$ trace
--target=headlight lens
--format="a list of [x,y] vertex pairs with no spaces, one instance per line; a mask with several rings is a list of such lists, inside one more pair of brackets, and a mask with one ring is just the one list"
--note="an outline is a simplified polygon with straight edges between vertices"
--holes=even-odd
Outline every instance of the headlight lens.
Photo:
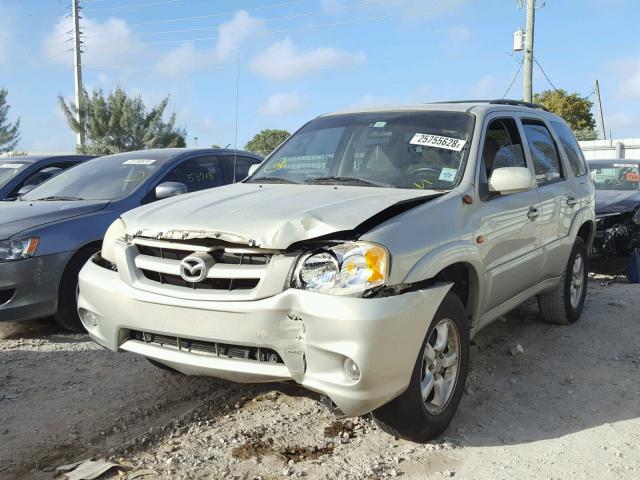
[[39,239],[35,236],[30,238],[18,239],[12,240],[0,241],[0,261],[14,261],[28,258],[33,256],[37,248]]
[[125,223],[120,217],[114,222],[112,223],[105,234],[102,246],[101,256],[105,260],[114,264],[116,263],[115,258],[115,252],[114,247],[117,240],[125,236]]
[[385,248],[378,245],[364,242],[354,242],[339,245],[304,256],[300,260],[295,271],[294,286],[303,289],[323,293],[339,295],[355,295],[365,291],[385,284],[388,275],[389,255]]

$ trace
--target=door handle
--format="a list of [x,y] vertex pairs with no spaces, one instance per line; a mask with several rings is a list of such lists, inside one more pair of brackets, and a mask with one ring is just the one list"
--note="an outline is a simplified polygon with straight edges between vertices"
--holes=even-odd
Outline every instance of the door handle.
[[528,218],[533,220],[534,219],[538,216],[540,215],[540,211],[536,208],[532,206],[531,206],[527,214]]
[[578,202],[578,200],[574,197],[568,197],[566,202],[568,206],[572,206],[571,207],[575,206]]

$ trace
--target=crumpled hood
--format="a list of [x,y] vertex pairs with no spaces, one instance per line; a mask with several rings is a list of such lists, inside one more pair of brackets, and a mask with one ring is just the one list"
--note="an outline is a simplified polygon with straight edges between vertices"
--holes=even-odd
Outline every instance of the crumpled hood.
[[9,238],[23,231],[69,218],[87,214],[103,209],[110,202],[106,201],[42,201],[32,202],[15,200],[11,202],[0,202],[0,240]]
[[632,190],[596,190],[596,215],[600,215],[632,211],[640,205],[640,191]]
[[435,191],[352,186],[260,184],[239,183],[169,199],[138,208],[123,215],[128,234],[175,239],[200,238],[218,238],[222,240],[259,246],[264,248],[283,249],[295,242],[353,229],[374,215],[399,202],[422,197],[426,198],[440,193]]

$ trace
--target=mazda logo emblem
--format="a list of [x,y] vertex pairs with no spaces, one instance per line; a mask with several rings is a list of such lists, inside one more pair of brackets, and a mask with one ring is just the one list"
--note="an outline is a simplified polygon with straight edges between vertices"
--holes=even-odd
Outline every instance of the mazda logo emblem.
[[180,264],[180,275],[184,281],[192,283],[197,283],[202,281],[207,278],[208,271],[213,266],[214,262],[213,257],[206,253],[197,252],[183,259]]

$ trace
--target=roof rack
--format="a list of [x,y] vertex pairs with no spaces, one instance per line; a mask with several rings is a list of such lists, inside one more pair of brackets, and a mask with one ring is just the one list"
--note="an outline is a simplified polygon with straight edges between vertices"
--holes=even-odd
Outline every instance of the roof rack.
[[541,104],[516,100],[506,99],[495,99],[491,100],[461,100],[449,101],[431,102],[435,104],[456,103],[484,103],[498,105],[507,105],[518,106],[537,109],[543,110],[548,112],[549,110]]

